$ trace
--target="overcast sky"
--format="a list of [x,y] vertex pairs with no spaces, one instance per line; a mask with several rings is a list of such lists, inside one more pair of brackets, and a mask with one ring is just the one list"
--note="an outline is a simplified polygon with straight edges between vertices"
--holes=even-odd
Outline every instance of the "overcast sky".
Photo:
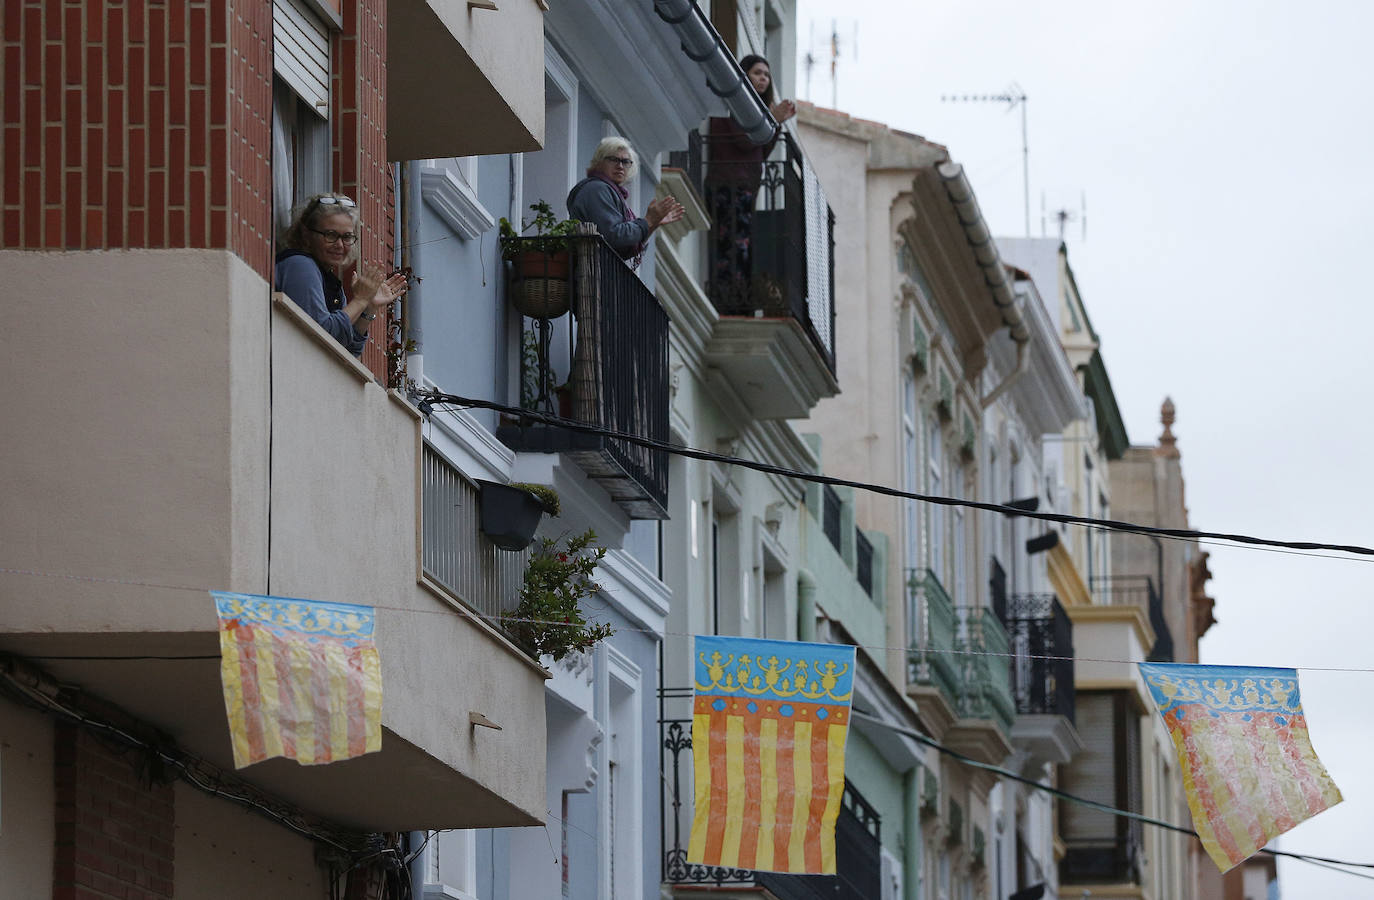
[[[1174,399],[1193,527],[1283,538],[1374,546],[1368,459],[1374,438],[1369,341],[1374,340],[1374,308],[1362,264],[1373,241],[1374,176],[1371,171],[1374,3],[1221,1],[1141,3],[967,0],[942,5],[891,0],[799,0],[799,56],[804,55],[814,21],[816,65],[809,100],[831,106],[828,35],[834,18],[841,36],[837,107],[942,142],[967,169],[985,216],[998,234],[1024,234],[1020,114],[1000,104],[942,104],[941,95],[998,93],[1016,82],[1028,96],[1032,234],[1041,235],[1041,203],[1088,215],[1067,228],[1070,257],[1133,443],[1152,443],[1159,433],[1158,411],[1165,394]],[[1365,584],[1374,574],[1374,563],[1211,547],[1218,624],[1202,641],[1203,662],[1274,666],[1374,666],[1374,617]],[[1282,838],[1283,849],[1374,862],[1369,836],[1374,825],[1374,673],[1301,672],[1302,694],[1315,747],[1347,799]],[[1284,900],[1374,898],[1374,883],[1296,862],[1279,863]],[[805,73],[799,71],[784,93],[807,99]]]

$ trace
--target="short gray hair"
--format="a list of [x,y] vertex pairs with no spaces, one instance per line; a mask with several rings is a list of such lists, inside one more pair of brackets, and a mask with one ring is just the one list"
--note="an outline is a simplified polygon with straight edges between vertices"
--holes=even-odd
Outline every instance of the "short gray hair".
[[626,173],[627,179],[632,178],[637,171],[638,161],[637,155],[628,140],[619,136],[614,135],[603,138],[597,145],[588,166],[588,174],[597,167],[600,162],[622,150],[631,159],[631,163],[627,168]]

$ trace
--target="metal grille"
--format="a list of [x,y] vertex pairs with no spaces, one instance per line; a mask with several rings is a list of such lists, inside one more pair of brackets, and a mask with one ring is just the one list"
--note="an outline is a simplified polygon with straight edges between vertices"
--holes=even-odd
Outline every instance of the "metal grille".
[[422,477],[422,570],[480,615],[493,617],[491,624],[500,626],[497,618],[507,609],[515,606],[527,555],[499,550],[480,533],[479,489],[427,443],[423,446]]
[[857,527],[855,531],[856,553],[856,576],[861,586],[869,597],[873,597],[873,549],[871,543]]
[[841,545],[841,501],[836,491],[829,485],[824,485],[822,491],[823,495],[822,510],[822,522],[823,530],[827,538],[837,552],[842,552]]
[[802,157],[807,258],[806,304],[811,326],[830,361],[834,359],[833,248],[833,215],[824,191],[809,161]]
[[1018,712],[1024,714],[1055,714],[1063,716],[1071,722],[1075,720],[1072,624],[1055,594],[1019,594],[1010,596],[1005,621],[1015,658],[1013,664],[1013,688]]

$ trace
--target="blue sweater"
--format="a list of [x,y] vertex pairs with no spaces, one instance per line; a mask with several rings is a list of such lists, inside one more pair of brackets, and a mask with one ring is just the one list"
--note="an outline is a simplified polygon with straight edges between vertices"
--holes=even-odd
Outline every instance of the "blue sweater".
[[287,295],[329,333],[355,356],[360,356],[368,336],[358,332],[343,309],[347,301],[340,280],[331,272],[320,266],[310,254],[299,250],[285,250],[277,255],[275,270],[275,289]]
[[628,207],[614,186],[597,178],[587,177],[573,187],[569,194],[567,205],[570,218],[594,224],[603,238],[625,260],[635,256],[648,239],[651,230],[643,217],[627,219]]

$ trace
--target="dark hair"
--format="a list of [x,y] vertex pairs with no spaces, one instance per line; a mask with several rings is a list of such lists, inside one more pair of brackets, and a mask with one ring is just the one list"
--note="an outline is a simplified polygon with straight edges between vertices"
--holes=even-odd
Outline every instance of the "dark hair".
[[742,70],[747,76],[749,72],[756,64],[761,62],[770,67],[770,80],[768,88],[760,95],[766,104],[770,107],[774,104],[774,84],[771,75],[771,67],[766,58],[755,54],[749,54],[742,58],[739,63]]

